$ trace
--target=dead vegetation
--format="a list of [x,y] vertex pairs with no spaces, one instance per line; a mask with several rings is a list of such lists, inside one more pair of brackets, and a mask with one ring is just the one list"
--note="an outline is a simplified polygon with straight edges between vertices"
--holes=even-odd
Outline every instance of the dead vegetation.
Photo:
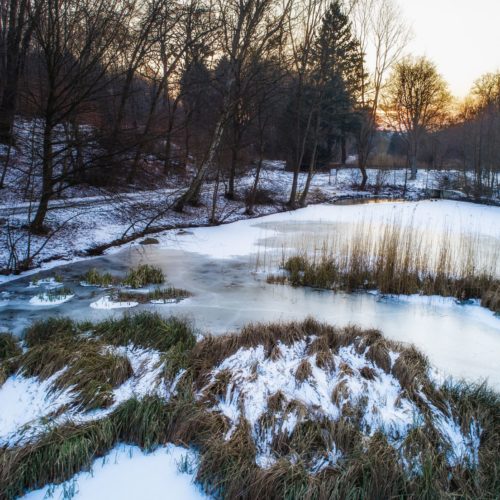
[[120,290],[113,296],[113,299],[120,302],[125,301],[133,301],[141,303],[147,303],[153,301],[160,303],[178,302],[191,296],[191,293],[185,290],[171,287],[166,288],[157,288],[151,291],[145,293]]
[[13,335],[9,333],[0,333],[0,389],[7,378],[18,370],[18,359],[22,352],[21,348]]
[[476,239],[463,237],[459,244],[452,244],[450,236],[446,234],[437,241],[426,240],[423,234],[412,228],[403,228],[394,223],[385,227],[380,236],[374,236],[369,228],[360,225],[342,239],[337,235],[332,239],[314,243],[314,248],[301,251],[295,255],[283,256],[281,265],[286,274],[271,274],[266,278],[269,284],[290,284],[294,286],[308,286],[316,288],[350,292],[366,290],[378,290],[384,294],[408,295],[412,294],[433,295],[455,298],[460,301],[479,299],[482,305],[496,312],[500,312],[500,284],[498,264],[499,260],[498,249],[480,250],[482,244]]
[[165,279],[163,271],[160,268],[144,264],[130,270],[123,281],[123,285],[133,288],[141,288],[148,285],[160,285],[164,283]]
[[[500,442],[498,423],[499,396],[484,386],[450,383],[439,388],[428,378],[428,361],[416,350],[385,339],[377,330],[365,331],[355,327],[337,328],[309,319],[302,322],[248,325],[240,334],[206,338],[196,344],[189,324],[175,319],[144,313],[94,324],[78,324],[62,318],[35,324],[26,333],[27,352],[22,355],[21,369],[46,377],[68,361],[69,367],[61,376],[61,387],[74,386],[87,390],[91,381],[112,386],[129,376],[129,367],[110,351],[102,350],[102,345],[138,345],[159,350],[173,359],[182,358],[171,369],[171,378],[184,369],[175,394],[168,400],[158,397],[126,400],[101,420],[80,424],[68,422],[23,445],[0,449],[0,490],[4,498],[15,498],[30,490],[51,483],[58,483],[89,467],[95,458],[104,454],[119,442],[133,443],[147,449],[170,442],[195,447],[200,455],[196,479],[208,494],[218,498],[470,498],[495,498],[499,490],[498,470]],[[199,398],[199,390],[207,385],[211,371],[239,349],[263,346],[268,359],[281,359],[278,344],[290,345],[305,340],[305,355],[331,370],[338,370],[341,376],[332,396],[342,409],[339,419],[318,418],[316,410],[296,400],[289,401],[280,390],[267,398],[267,410],[260,422],[260,433],[272,432],[272,450],[276,460],[266,468],[255,463],[258,451],[252,428],[244,417],[228,435],[229,421],[212,407],[214,400],[225,397],[230,384],[238,384],[229,370],[221,371],[205,392],[205,398]],[[367,400],[361,394],[356,403],[350,402],[348,380],[352,368],[331,366],[332,356],[345,346],[365,355],[374,364],[361,367],[358,375],[369,382],[378,368],[395,376],[403,389],[402,397],[413,398],[425,410],[424,398],[434,406],[452,414],[465,433],[476,425],[482,429],[477,463],[461,462],[451,466],[446,459],[451,447],[440,440],[430,413],[408,433],[400,450],[396,450],[381,430],[369,435],[363,434],[360,416]],[[305,383],[311,375],[312,364],[301,362],[296,371],[297,380]],[[286,415],[295,415],[298,423],[290,434],[279,429]],[[8,339],[8,360],[20,356]],[[340,454],[340,460],[331,462],[332,451]],[[102,391],[100,405],[106,405],[106,391]],[[92,407],[92,401],[82,399],[81,403]],[[394,364],[388,352],[397,353]],[[76,349],[81,355],[72,361]]]
[[91,268],[81,277],[83,282],[88,285],[97,286],[105,288],[115,285],[119,284],[119,279],[113,276],[107,272],[101,273],[97,268]]

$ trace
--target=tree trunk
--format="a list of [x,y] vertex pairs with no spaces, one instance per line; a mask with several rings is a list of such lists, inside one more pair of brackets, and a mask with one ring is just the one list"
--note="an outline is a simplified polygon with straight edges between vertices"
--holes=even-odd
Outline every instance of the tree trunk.
[[175,204],[175,211],[182,212],[186,204],[191,202],[198,197],[201,189],[201,186],[208,170],[212,164],[223,134],[227,117],[227,111],[220,118],[216,126],[209,150],[198,170],[196,175],[188,189],[183,195],[181,195]]
[[346,140],[346,136],[345,131],[342,130],[341,135],[341,161],[342,165],[345,165],[347,160]]
[[410,158],[410,180],[416,180],[417,176],[417,158],[415,153],[412,153],[411,157]]
[[17,0],[11,0],[10,7],[9,26],[6,47],[7,51],[6,58],[5,78],[2,99],[0,103],[0,143],[13,144],[13,127],[17,100],[18,82],[20,67],[20,58],[22,34],[26,9],[26,0],[21,0],[20,5]]
[[263,146],[260,147],[259,159],[257,167],[253,185],[252,190],[249,197],[246,210],[246,214],[253,215],[256,195],[260,178],[260,175],[263,163]]
[[52,196],[53,186],[53,162],[52,139],[52,130],[53,128],[52,121],[47,119],[44,127],[43,146],[42,173],[42,190],[36,214],[30,226],[31,233],[43,233],[44,229],[44,223],[47,213],[49,200]]
[[367,183],[368,177],[367,173],[366,168],[365,166],[359,165],[360,171],[361,171],[362,179],[360,186],[360,189],[363,190],[365,189]]
[[231,158],[231,163],[229,175],[228,186],[228,190],[226,196],[229,200],[235,200],[235,182],[236,172],[238,160],[238,152],[239,144],[233,144]]
[[314,132],[314,144],[311,156],[306,182],[298,204],[302,207],[305,207],[308,193],[312,179],[314,175],[315,169],[319,130],[321,115],[320,111],[318,109],[316,120]]
[[296,198],[298,186],[298,180],[302,162],[304,157],[306,145],[313,113],[312,107],[309,114],[307,123],[301,143],[301,147],[300,152],[297,163],[295,166],[294,171],[290,196],[288,203],[288,206],[292,209],[296,207]]

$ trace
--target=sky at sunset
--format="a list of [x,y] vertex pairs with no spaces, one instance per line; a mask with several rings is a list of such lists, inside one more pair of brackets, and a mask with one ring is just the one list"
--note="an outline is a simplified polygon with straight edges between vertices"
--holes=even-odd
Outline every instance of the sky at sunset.
[[436,63],[440,72],[449,83],[451,91],[460,98],[466,95],[475,79],[484,73],[500,70],[500,0],[398,0],[407,21],[413,28],[413,38],[406,51],[416,55],[425,55]]

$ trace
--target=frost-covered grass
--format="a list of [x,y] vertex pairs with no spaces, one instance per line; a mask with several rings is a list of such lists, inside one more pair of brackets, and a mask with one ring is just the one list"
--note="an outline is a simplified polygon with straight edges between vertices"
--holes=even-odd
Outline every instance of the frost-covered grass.
[[[493,498],[498,493],[499,433],[498,424],[499,396],[483,386],[435,381],[426,358],[418,350],[385,339],[378,331],[351,327],[337,328],[309,319],[299,323],[255,324],[243,328],[240,333],[196,340],[189,322],[143,313],[93,324],[80,324],[60,318],[33,325],[25,334],[23,354],[9,346],[7,359],[16,359],[18,373],[9,377],[0,391],[0,429],[12,429],[0,451],[0,491],[8,499],[52,483],[74,484],[70,479],[120,443],[134,444],[148,451],[173,442],[197,449],[199,460],[192,469],[197,481],[210,496],[225,498],[336,498],[449,497]],[[102,387],[113,402],[98,398],[86,408],[84,395]]]
[[[416,350],[386,340],[378,331],[361,331],[354,327],[338,329],[309,320],[301,323],[255,325],[243,329],[239,336],[209,338],[197,344],[192,355],[198,397],[214,411],[223,415],[229,425],[220,438],[209,441],[202,453],[198,477],[213,494],[223,491],[222,497],[232,498],[244,491],[244,497],[299,498],[342,498],[441,497],[449,495],[489,497],[498,487],[496,472],[490,460],[498,460],[498,431],[495,414],[500,406],[498,396],[484,388],[451,383],[440,386],[431,377],[427,360]],[[477,403],[476,412],[472,412],[472,399]]]

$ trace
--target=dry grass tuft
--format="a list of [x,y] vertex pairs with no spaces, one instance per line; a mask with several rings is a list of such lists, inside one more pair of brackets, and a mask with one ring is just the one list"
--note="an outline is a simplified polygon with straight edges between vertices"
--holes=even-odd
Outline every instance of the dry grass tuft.
[[364,366],[360,371],[360,375],[367,380],[374,380],[376,377],[376,371],[371,368],[367,366]]
[[147,265],[141,265],[136,268],[130,270],[124,280],[123,285],[129,286],[132,288],[141,288],[148,285],[159,285],[164,283],[165,279],[164,273],[160,268],[152,266],[145,264]]
[[119,280],[111,275],[110,273],[103,273],[99,272],[96,268],[91,268],[81,277],[82,281],[90,285],[102,287],[106,288],[119,283]]
[[8,333],[0,333],[0,362],[19,356],[23,352],[19,346],[16,338],[12,334]]
[[171,287],[163,289],[158,288],[152,291],[147,293],[124,291],[122,290],[116,293],[116,301],[135,301],[141,303],[147,303],[151,301],[160,301],[165,303],[175,301],[177,302],[191,296],[191,293],[185,290]]
[[112,390],[124,382],[134,374],[128,358],[103,352],[103,346],[98,342],[83,340],[60,340],[38,345],[30,349],[21,356],[19,364],[23,373],[28,376],[37,376],[43,380],[61,371],[60,375],[54,380],[53,390],[69,390],[76,395],[72,405],[87,410],[110,406],[113,402]]
[[367,359],[373,362],[377,366],[384,370],[387,373],[389,373],[391,369],[391,359],[389,353],[389,349],[386,341],[378,341],[371,345],[370,346],[367,351],[366,354]]
[[48,319],[36,321],[24,331],[24,339],[28,347],[32,347],[44,344],[49,341],[62,338],[69,339],[73,338],[78,332],[77,326],[71,319],[63,317],[49,317]]
[[204,392],[204,397],[207,402],[209,401],[212,404],[225,397],[227,393],[228,388],[231,383],[232,379],[232,375],[231,371],[226,369],[219,372],[216,376],[213,382],[208,386]]
[[145,312],[134,314],[127,314],[120,318],[112,318],[99,323],[94,326],[94,332],[103,342],[115,345],[124,345],[133,344],[141,347],[154,349],[162,352],[166,352],[175,345],[181,345],[187,350],[193,347],[196,342],[191,323],[185,319],[172,317],[166,318],[157,313]]
[[415,395],[424,386],[429,385],[428,373],[429,367],[428,359],[419,351],[414,346],[410,346],[401,352],[392,369],[392,373],[398,380],[402,388],[406,390],[409,395]]
[[308,360],[304,359],[300,363],[297,368],[295,374],[295,378],[298,383],[301,384],[310,378],[311,378],[312,374],[312,368]]
[[331,399],[338,407],[344,400],[349,399],[350,391],[347,380],[343,379],[336,385],[332,392]]
[[481,305],[493,311],[498,314],[500,314],[500,283],[496,287],[492,287],[488,290],[484,292],[481,298]]
[[267,403],[267,407],[269,412],[276,413],[282,411],[283,407],[284,404],[286,400],[284,395],[281,391],[277,391],[277,392],[268,397]]

